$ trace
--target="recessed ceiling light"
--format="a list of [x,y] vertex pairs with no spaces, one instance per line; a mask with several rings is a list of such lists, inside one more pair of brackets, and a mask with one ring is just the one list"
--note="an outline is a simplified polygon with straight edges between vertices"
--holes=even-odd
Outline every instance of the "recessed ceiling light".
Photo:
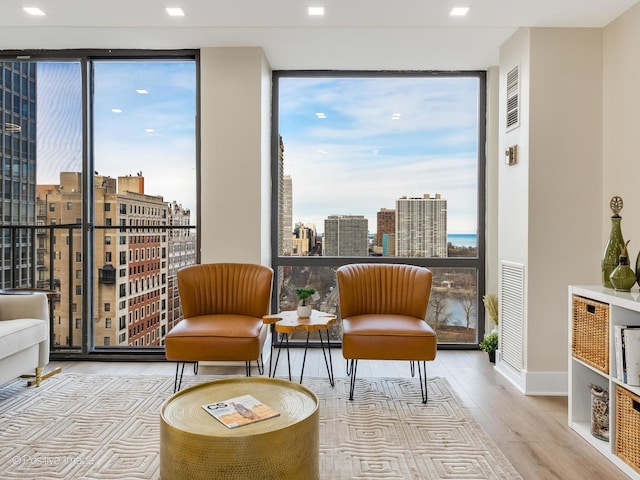
[[401,113],[393,113],[392,116],[392,120],[399,120],[401,116]]
[[37,7],[23,7],[23,10],[30,15],[37,16],[43,16],[47,14],[44,11]]
[[147,133],[153,133],[154,131],[154,129],[150,128],[146,128],[145,131]]
[[149,92],[145,89],[137,89],[136,92],[140,94],[148,94]]
[[122,113],[123,111],[119,108],[113,108],[111,111],[114,113]]
[[468,12],[470,8],[471,7],[455,7],[451,10],[450,15],[453,16],[465,16]]
[[170,16],[185,16],[185,13],[183,9],[178,7],[167,7],[165,9]]
[[315,114],[317,118],[322,119],[326,118],[326,117],[325,113],[319,112]]
[[311,16],[324,16],[325,12],[325,10],[323,6],[319,6],[315,7],[312,6],[308,7],[308,14]]

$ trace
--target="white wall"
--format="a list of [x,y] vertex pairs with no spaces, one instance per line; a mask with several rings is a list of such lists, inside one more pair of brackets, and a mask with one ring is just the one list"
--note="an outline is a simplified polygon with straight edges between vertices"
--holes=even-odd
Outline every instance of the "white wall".
[[[499,154],[499,132],[498,128],[499,106],[499,69],[496,65],[488,69],[487,75],[486,130],[486,144],[485,148],[486,162],[486,172],[485,237],[485,263],[486,267],[485,284],[486,293],[498,294],[498,238],[499,232],[498,211],[499,194],[498,183],[498,170],[502,158]],[[488,315],[485,315],[485,332],[490,332],[494,326]]]
[[[499,223],[501,227],[499,231],[499,261],[505,260],[526,265],[528,257],[528,180],[529,106],[529,73],[530,29],[524,28],[518,30],[500,49],[500,64],[499,131],[499,152],[504,152],[506,147],[518,145],[518,160],[515,166],[505,166],[504,158],[499,164]],[[505,133],[506,117],[506,74],[515,67],[519,67],[520,79],[520,126]]]
[[201,79],[201,258],[203,263],[225,261],[270,264],[270,115],[271,71],[261,48],[203,48],[200,55]]
[[539,372],[566,371],[568,338],[567,285],[579,283],[597,283],[600,277],[601,243],[598,227],[601,197],[602,139],[602,29],[539,29],[531,29],[529,188],[528,341],[527,370]]
[[631,240],[629,248],[632,264],[640,247],[640,167],[640,61],[639,53],[640,41],[640,4],[637,4],[604,28],[604,62],[603,101],[604,106],[603,151],[603,197],[600,205],[602,210],[602,250],[610,231],[610,216],[609,201],[612,196],[617,195],[623,197],[624,207],[621,213],[622,219],[622,230],[625,240]]
[[599,281],[599,265],[601,249],[600,221],[602,146],[602,29],[576,29],[534,28],[518,30],[502,47],[500,56],[501,96],[505,95],[506,73],[517,64],[520,69],[520,127],[505,132],[505,98],[501,98],[500,127],[500,151],[511,145],[518,145],[518,164],[513,166],[501,164],[499,172],[499,260],[523,264],[525,273],[523,370],[515,375],[518,386],[526,393],[565,393],[566,388],[568,331],[567,324],[567,285],[575,283],[595,283]]

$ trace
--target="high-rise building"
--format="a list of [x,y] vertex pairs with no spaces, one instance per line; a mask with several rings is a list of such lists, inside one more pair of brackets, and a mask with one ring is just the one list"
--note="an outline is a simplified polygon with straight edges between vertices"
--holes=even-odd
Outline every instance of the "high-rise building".
[[331,215],[324,221],[323,256],[368,256],[368,221],[363,215]]
[[396,211],[393,209],[381,208],[377,213],[377,231],[374,240],[374,251],[377,253],[382,253],[383,248],[383,236],[386,234],[395,234],[396,228]]
[[[0,193],[0,224],[7,226],[36,226],[36,65],[32,62],[0,62]],[[34,253],[35,233],[33,229],[0,228],[0,288],[19,287],[29,287],[33,284],[36,261]]]
[[421,198],[413,198],[403,197],[396,200],[396,256],[415,257],[447,257],[447,201],[437,194],[432,198],[428,193]]
[[[161,342],[164,345],[164,337],[183,317],[177,283],[177,271],[182,268],[196,263],[196,241],[191,228],[176,228],[168,230],[168,251],[167,306],[167,317],[166,328],[162,322],[160,334]],[[191,223],[191,212],[175,201],[168,204],[168,225],[175,227],[189,227]]]
[[292,180],[290,175],[284,175],[284,152],[285,148],[281,135],[279,138],[279,162],[278,166],[279,172],[279,216],[278,220],[279,230],[279,254],[285,256],[292,255],[293,248],[292,243],[293,220],[292,219]]
[[396,233],[388,233],[390,234],[385,233],[383,236],[382,252],[382,256],[389,256],[391,257],[396,256]]
[[292,201],[292,180],[290,175],[283,175],[283,196],[281,206],[282,213],[281,214],[282,227],[281,238],[282,247],[281,254],[284,255],[293,255],[292,234],[293,230],[292,226],[293,222]]
[[[167,303],[165,294],[168,283],[168,255],[169,235],[164,227],[168,224],[168,206],[161,196],[144,194],[144,177],[140,175],[115,178],[98,175],[94,177],[94,205],[95,225],[102,227],[94,229],[93,319],[92,323],[95,346],[160,346],[168,328]],[[61,301],[54,303],[54,344],[72,348],[81,346],[82,325],[83,270],[82,255],[82,228],[61,228],[53,230],[53,274],[47,261],[39,266],[45,279],[54,274]],[[38,190],[39,211],[45,214],[44,224],[52,225],[81,225],[82,193],[82,174],[78,172],[61,172],[59,185],[41,185]]]
[[316,230],[315,225],[311,224],[305,225],[301,223],[297,223],[294,229],[292,237],[293,247],[293,256],[307,256],[314,253],[316,245]]

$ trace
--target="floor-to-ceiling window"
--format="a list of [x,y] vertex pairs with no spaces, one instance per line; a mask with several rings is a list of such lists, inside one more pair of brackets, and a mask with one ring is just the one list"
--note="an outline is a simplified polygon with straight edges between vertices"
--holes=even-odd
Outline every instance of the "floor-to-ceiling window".
[[0,58],[0,70],[3,74],[0,107],[2,115],[2,255],[2,287],[53,288],[61,294],[52,304],[53,351],[81,354],[161,350],[166,333],[182,318],[174,275],[180,267],[197,262],[197,67],[197,52],[91,52],[51,52]]
[[[320,294],[316,309],[337,313],[339,300],[335,283],[335,269],[344,263],[363,262],[409,263],[428,267],[434,272],[434,280],[427,320],[437,330],[439,343],[449,345],[476,345],[483,332],[481,298],[484,287],[484,154],[485,72],[452,73],[448,72],[274,72],[273,191],[273,254],[276,277],[274,300],[279,310],[294,309],[297,301],[294,291],[296,287],[314,287]],[[341,332],[337,328],[332,333],[337,340]]]

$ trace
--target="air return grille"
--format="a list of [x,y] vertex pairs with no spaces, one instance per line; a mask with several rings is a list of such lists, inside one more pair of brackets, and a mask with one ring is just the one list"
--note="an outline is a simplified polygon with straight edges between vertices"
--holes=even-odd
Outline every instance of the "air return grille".
[[506,98],[506,129],[509,130],[518,126],[519,124],[519,67],[517,66],[507,73]]
[[517,371],[521,371],[523,367],[523,334],[524,312],[524,265],[508,262],[501,262],[501,300],[500,304],[501,312],[501,340],[500,344],[501,354],[501,360]]

